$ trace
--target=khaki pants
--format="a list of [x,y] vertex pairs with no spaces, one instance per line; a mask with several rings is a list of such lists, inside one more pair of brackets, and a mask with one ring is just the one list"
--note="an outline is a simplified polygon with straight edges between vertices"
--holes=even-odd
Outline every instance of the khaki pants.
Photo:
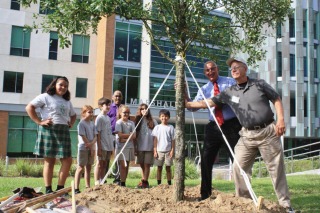
[[[275,135],[275,126],[273,122],[265,128],[258,130],[248,130],[244,128],[239,132],[240,136],[239,141],[235,147],[235,158],[238,162],[240,166],[248,176],[250,180],[252,173],[252,167],[255,159],[258,152],[259,151],[265,163],[272,180],[273,186],[279,201],[279,204],[284,207],[290,207],[290,201],[289,194],[286,177],[284,163],[284,158],[282,148],[279,137]],[[251,197],[248,190],[243,177],[240,172],[239,168],[234,162],[233,168],[236,191],[236,195],[242,197]]]

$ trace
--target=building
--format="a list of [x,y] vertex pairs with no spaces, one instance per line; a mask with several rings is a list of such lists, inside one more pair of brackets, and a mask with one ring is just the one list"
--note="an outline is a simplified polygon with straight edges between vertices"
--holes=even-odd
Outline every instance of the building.
[[[0,5],[0,77],[0,100],[0,125],[0,157],[10,156],[15,157],[27,156],[32,157],[33,146],[36,139],[37,126],[26,114],[25,107],[34,97],[43,92],[50,81],[56,76],[65,75],[70,81],[71,100],[79,116],[80,108],[87,103],[97,108],[97,100],[103,96],[110,98],[114,90],[121,90],[124,95],[124,103],[130,106],[131,111],[134,115],[140,100],[149,104],[154,97],[173,65],[164,60],[153,47],[146,42],[142,42],[140,36],[145,41],[149,39],[140,21],[129,21],[121,20],[117,15],[102,19],[98,29],[98,34],[89,36],[74,34],[72,38],[72,47],[63,49],[59,47],[59,39],[55,31],[45,33],[40,30],[30,32],[24,29],[24,25],[31,25],[33,21],[33,13],[39,13],[45,15],[50,12],[40,8],[40,1],[29,8],[24,8],[20,6],[17,0],[1,0]],[[318,140],[320,132],[319,127],[319,72],[316,67],[320,60],[316,57],[319,53],[318,43],[319,39],[319,20],[318,9],[319,1],[308,1],[312,6],[306,8],[307,2],[300,2],[301,7],[296,7],[296,1],[292,6],[301,12],[288,19],[281,29],[283,37],[277,39],[270,37],[267,42],[268,53],[266,62],[259,62],[259,75],[277,88],[282,95],[285,106],[286,121],[291,127],[285,138],[295,141],[306,137]],[[152,115],[157,118],[159,109],[168,108],[171,112],[171,122],[174,123],[175,117],[174,103],[175,99],[174,83],[175,79],[175,72],[173,71],[156,98],[151,108]],[[191,112],[186,112],[186,130],[187,154],[192,157],[198,156],[196,146],[196,139]],[[207,111],[199,111],[195,113],[198,140],[202,142],[204,135],[204,126],[207,122]],[[306,78],[290,76],[290,73],[304,74],[301,67],[289,64],[292,53],[297,63],[303,61],[304,54],[309,65]],[[207,82],[203,73],[203,63],[190,66],[200,85]],[[217,49],[218,61],[221,75],[228,75],[228,68],[225,62],[229,55],[220,54]],[[290,37],[289,26],[294,30],[295,35],[301,34],[299,26],[303,26],[305,22],[307,38]],[[76,124],[71,131],[73,147],[73,156],[76,156],[77,142]],[[190,80],[191,97],[195,96],[197,89],[196,85]],[[227,162],[224,151],[220,151],[220,163]],[[227,15],[218,11],[213,14],[223,18],[231,18]],[[314,14],[312,20],[306,19],[307,10]],[[173,49],[170,43],[163,41],[163,46],[168,49]],[[312,42],[313,57],[307,50]],[[317,39],[306,39],[312,36],[312,32],[316,32]],[[304,52],[294,53],[295,45],[299,51],[303,48]],[[187,59],[195,58],[191,55],[187,55]],[[306,92],[302,93],[300,88],[304,88]],[[295,20],[297,27],[292,27]],[[307,46],[303,47],[305,40]],[[311,77],[317,73],[317,77]]]
[[303,145],[320,140],[320,86],[319,82],[320,74],[320,49],[319,45],[320,39],[320,13],[319,15],[320,4],[320,0],[295,0],[291,3],[293,11],[292,16],[288,17],[284,23],[278,25],[278,29],[273,29],[265,28],[266,32],[277,36],[269,37],[266,41],[266,60],[262,61],[258,63],[259,67],[257,70],[260,78],[264,79],[277,89],[282,96],[285,116],[285,120],[287,127],[285,138],[285,146],[292,147]]

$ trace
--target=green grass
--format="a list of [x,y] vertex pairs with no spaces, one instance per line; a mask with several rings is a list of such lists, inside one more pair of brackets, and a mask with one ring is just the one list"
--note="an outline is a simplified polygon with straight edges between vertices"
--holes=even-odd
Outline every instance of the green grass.
[[[320,212],[320,175],[302,175],[300,176],[289,176],[287,177],[289,188],[291,195],[291,201],[293,206],[295,210],[299,210],[304,213]],[[43,178],[35,178],[19,177],[15,178],[9,177],[0,177],[0,197],[8,196],[13,194],[12,191],[18,187],[28,186],[33,188],[43,186]],[[270,178],[255,178],[252,182],[253,189],[257,197],[262,196],[266,199],[274,201],[277,201]],[[234,187],[233,182],[222,180],[213,180],[213,187],[218,190],[224,192],[234,192]],[[185,181],[185,186],[195,186],[200,184],[200,179],[189,179]],[[127,187],[133,188],[137,185],[140,180],[138,179],[133,179],[129,178],[127,181]],[[153,178],[149,181],[151,186],[155,186],[157,181]],[[84,181],[85,180],[81,179],[81,183],[80,190],[84,190]],[[72,179],[70,176],[67,180],[66,187],[69,186]],[[53,178],[53,183],[54,189],[57,182],[57,178]],[[112,179],[108,179],[107,182],[112,184]],[[93,186],[93,178],[91,178],[92,184]],[[163,180],[164,184],[166,181],[164,178]]]

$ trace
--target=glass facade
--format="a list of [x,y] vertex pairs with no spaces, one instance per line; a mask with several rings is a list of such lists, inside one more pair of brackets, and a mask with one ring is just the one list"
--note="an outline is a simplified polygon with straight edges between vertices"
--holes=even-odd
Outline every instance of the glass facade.
[[117,21],[116,24],[115,40],[115,44],[114,59],[117,60],[129,61],[136,62],[140,62],[141,58],[141,36],[142,26],[140,25],[130,23],[126,23]]
[[113,84],[113,91],[117,90],[121,91],[124,97],[123,98],[123,102],[126,103],[130,103],[132,98],[133,99],[138,99],[139,101],[140,96],[139,92],[140,84],[140,70],[136,69],[132,69],[119,67],[114,67]]

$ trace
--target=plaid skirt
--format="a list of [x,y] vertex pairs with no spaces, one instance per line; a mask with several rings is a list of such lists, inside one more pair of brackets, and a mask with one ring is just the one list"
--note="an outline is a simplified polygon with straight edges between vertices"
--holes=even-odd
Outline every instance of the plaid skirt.
[[43,157],[54,158],[64,158],[71,157],[71,141],[69,129],[68,125],[67,125],[55,124],[57,125],[52,125],[48,127],[39,126],[39,128],[37,140],[35,145],[34,152],[35,155],[39,155]]

